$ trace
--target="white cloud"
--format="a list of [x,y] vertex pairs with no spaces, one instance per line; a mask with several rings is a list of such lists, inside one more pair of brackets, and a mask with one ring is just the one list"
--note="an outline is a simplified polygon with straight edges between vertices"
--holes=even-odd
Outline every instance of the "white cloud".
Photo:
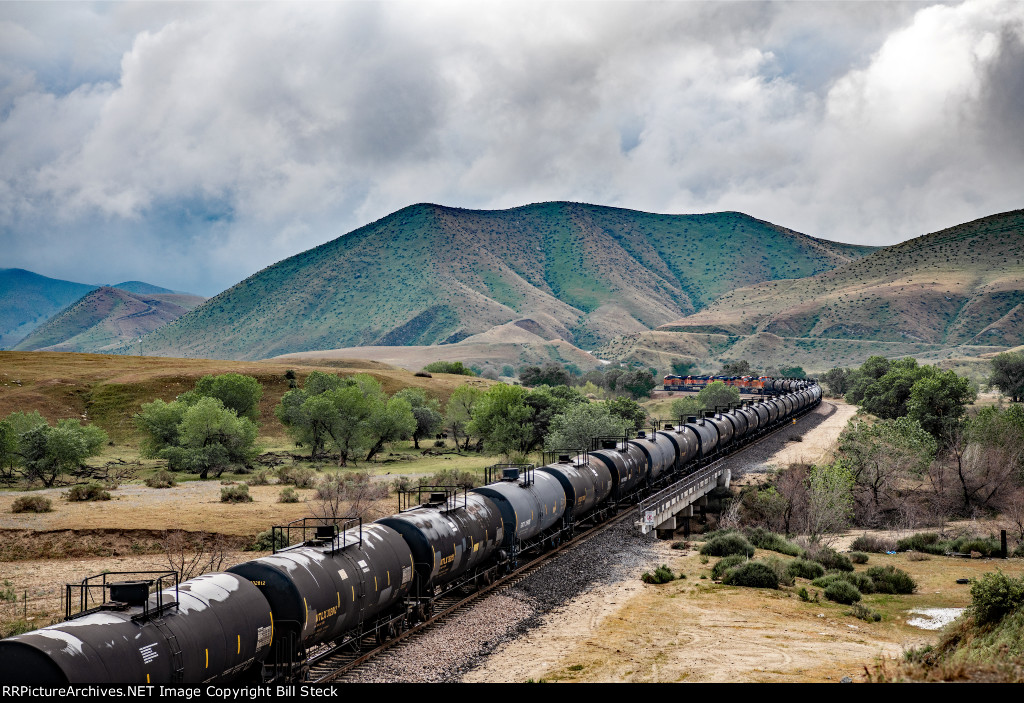
[[80,280],[151,279],[155,283],[213,293],[259,268],[414,202],[431,201],[466,207],[505,207],[542,200],[568,199],[667,212],[740,210],[814,235],[881,244],[1020,205],[1017,184],[1023,181],[1020,154],[1020,100],[1007,99],[1005,90],[1020,90],[1024,5],[1013,2],[971,2],[957,5],[678,3],[455,3],[172,4],[72,5],[68,20],[21,5],[0,7],[0,83],[0,230],[12,264]]

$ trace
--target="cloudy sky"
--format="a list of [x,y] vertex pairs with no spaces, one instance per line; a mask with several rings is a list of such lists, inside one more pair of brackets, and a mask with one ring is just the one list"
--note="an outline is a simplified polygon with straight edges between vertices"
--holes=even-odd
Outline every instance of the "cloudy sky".
[[538,201],[571,200],[668,213],[738,210],[821,238],[883,245],[994,213],[1024,207],[1024,2],[909,3],[477,2],[201,3],[0,3],[0,268],[16,267],[90,284],[136,279],[211,296],[259,269],[418,201],[473,208],[504,208]]

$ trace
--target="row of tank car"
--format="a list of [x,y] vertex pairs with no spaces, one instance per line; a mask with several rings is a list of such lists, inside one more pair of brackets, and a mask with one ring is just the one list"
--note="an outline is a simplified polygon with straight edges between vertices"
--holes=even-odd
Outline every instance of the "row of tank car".
[[682,477],[819,403],[822,391],[814,382],[802,382],[787,394],[705,414],[632,438],[599,438],[590,451],[560,455],[546,466],[500,465],[490,468],[486,485],[473,489],[431,488],[400,494],[400,512],[370,524],[318,525],[311,518],[279,529],[282,544],[291,544],[293,531],[300,531],[302,542],[266,556],[171,586],[163,582],[172,572],[156,579],[114,582],[115,575],[103,575],[104,602],[58,624],[0,641],[0,682],[173,683],[301,680],[315,662],[329,651],[362,646],[371,636],[382,642],[430,616],[439,598],[460,589],[485,586],[533,555],[568,538],[582,522],[599,523],[650,491]]

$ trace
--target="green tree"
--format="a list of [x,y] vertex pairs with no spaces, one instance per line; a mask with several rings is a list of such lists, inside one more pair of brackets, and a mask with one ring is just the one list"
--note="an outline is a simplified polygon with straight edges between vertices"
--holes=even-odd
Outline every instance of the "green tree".
[[932,377],[938,374],[937,368],[930,366],[919,366],[915,358],[907,357],[891,363],[888,372],[865,388],[859,404],[867,412],[883,419],[890,419],[905,416],[908,412],[908,404],[914,384],[926,377]]
[[645,426],[648,422],[648,418],[645,410],[636,401],[626,397],[622,396],[610,399],[605,402],[611,414],[620,418],[627,422],[626,431],[636,431]]
[[17,462],[23,467],[25,476],[30,482],[37,480],[47,487],[53,486],[62,474],[81,468],[83,461],[88,457],[97,455],[108,440],[107,434],[99,428],[89,425],[82,425],[80,420],[69,419],[59,420],[56,426],[21,421],[29,418],[13,418],[8,426],[30,427],[18,435]]
[[482,438],[487,447],[508,457],[527,454],[533,439],[533,409],[526,404],[527,392],[524,388],[502,384],[498,384],[491,387],[474,406],[473,415],[468,431],[473,434]]
[[796,366],[791,367],[784,367],[780,369],[780,373],[784,378],[806,379],[806,373],[802,367]]
[[472,370],[464,366],[463,362],[459,361],[452,362],[446,361],[436,361],[425,366],[423,370],[432,373],[446,373],[460,375],[474,376],[479,375]]
[[202,397],[216,398],[221,401],[224,407],[233,410],[240,417],[246,417],[256,422],[259,416],[259,404],[263,391],[262,386],[255,377],[234,373],[217,375],[206,375],[198,380],[193,390],[185,393],[179,399],[190,405]]
[[418,388],[407,388],[396,393],[395,397],[405,398],[410,404],[411,409],[416,421],[416,427],[412,434],[415,448],[419,450],[419,441],[436,434],[444,423],[444,417],[440,411],[440,404],[438,400],[427,396],[425,390]]
[[851,389],[854,378],[854,372],[850,369],[836,367],[822,374],[821,380],[828,385],[830,391],[833,396],[840,397],[844,396]]
[[410,403],[406,398],[396,396],[390,398],[378,397],[371,399],[371,411],[367,421],[367,432],[371,446],[365,460],[370,461],[373,457],[386,443],[409,437],[417,430],[417,422]]
[[691,362],[680,360],[676,360],[671,363],[672,374],[683,376],[689,375],[696,365]]
[[840,460],[830,464],[812,466],[808,473],[807,482],[807,533],[814,542],[826,535],[841,532],[848,527],[853,516],[853,477],[848,467]]
[[732,376],[744,376],[751,375],[752,372],[750,363],[746,360],[735,360],[733,361],[725,362],[722,367],[721,371],[719,375]]
[[703,411],[704,407],[698,398],[693,396],[674,399],[670,406],[670,413],[673,421],[681,420],[684,423],[689,416],[698,416]]
[[[474,410],[484,393],[480,388],[464,384],[454,390],[445,409],[445,419],[446,427],[451,431],[457,450],[468,449],[470,439],[469,430],[473,417]],[[464,446],[460,447],[460,436],[464,438]]]
[[617,380],[617,389],[629,392],[632,398],[636,399],[650,397],[651,393],[658,384],[650,370],[638,369],[624,374]]
[[552,362],[547,362],[543,367],[533,366],[528,366],[521,370],[520,375],[520,382],[527,387],[568,385],[571,380],[570,374],[560,365]]
[[238,417],[234,410],[226,408],[219,399],[204,396],[187,409],[178,428],[178,440],[176,446],[168,447],[159,452],[167,459],[172,470],[181,470],[199,474],[201,479],[207,478],[210,471],[215,471],[218,477],[231,465],[248,465],[259,451],[255,444],[259,429],[251,419]]
[[961,422],[965,416],[965,407],[976,399],[976,392],[967,378],[961,377],[952,371],[942,373],[922,378],[913,384],[907,404],[907,416],[919,422],[924,429],[934,437],[939,438],[953,426]]
[[989,380],[990,384],[997,387],[1006,395],[1011,397],[1014,402],[1021,402],[1024,398],[1024,353],[1016,352],[1005,352],[996,355],[992,360],[992,374]]
[[878,355],[869,357],[861,367],[852,373],[850,381],[850,387],[846,395],[846,401],[852,404],[859,405],[863,399],[865,391],[876,381],[888,373],[891,367],[891,362],[886,358]]
[[591,438],[599,436],[621,436],[627,431],[629,422],[611,413],[606,403],[587,403],[573,405],[552,420],[549,433],[545,441],[545,446],[549,449],[579,449],[584,450],[589,448]]
[[168,403],[162,400],[158,399],[150,403],[143,405],[140,412],[135,415],[134,420],[136,425],[145,435],[140,447],[140,451],[144,457],[153,458],[158,457],[163,449],[178,444],[179,426],[188,407],[185,402],[175,401]]
[[739,403],[740,399],[740,392],[738,388],[726,385],[723,381],[714,381],[708,385],[698,393],[697,399],[704,408],[711,409],[718,407],[724,407],[734,403]]
[[901,486],[906,478],[918,478],[926,472],[937,451],[937,442],[916,420],[905,417],[875,422],[852,421],[839,437],[838,454],[853,477],[858,524],[877,524],[882,516],[898,509],[902,499]]

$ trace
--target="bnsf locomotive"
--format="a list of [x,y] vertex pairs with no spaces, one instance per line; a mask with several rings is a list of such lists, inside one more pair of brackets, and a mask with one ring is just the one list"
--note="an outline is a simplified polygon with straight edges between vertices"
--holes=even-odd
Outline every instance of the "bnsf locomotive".
[[716,381],[721,381],[726,385],[738,388],[741,393],[757,395],[775,395],[794,392],[806,386],[807,382],[802,380],[788,379],[774,379],[770,377],[736,376],[682,376],[669,374],[663,378],[663,389],[667,391],[699,391]]
[[546,466],[506,465],[492,466],[487,485],[467,491],[437,488],[400,497],[400,513],[345,530],[332,525],[315,525],[316,536],[266,556],[177,584],[150,580],[103,583],[104,602],[61,623],[0,641],[0,683],[189,683],[302,681],[312,660],[343,647],[357,648],[371,636],[383,642],[432,614],[437,599],[458,589],[481,587],[514,569],[524,555],[544,550],[567,538],[581,523],[597,523],[637,501],[644,494],[672,482],[819,404],[822,391],[813,381],[786,381],[780,395],[687,419],[634,438],[600,438],[590,451],[560,455]]

